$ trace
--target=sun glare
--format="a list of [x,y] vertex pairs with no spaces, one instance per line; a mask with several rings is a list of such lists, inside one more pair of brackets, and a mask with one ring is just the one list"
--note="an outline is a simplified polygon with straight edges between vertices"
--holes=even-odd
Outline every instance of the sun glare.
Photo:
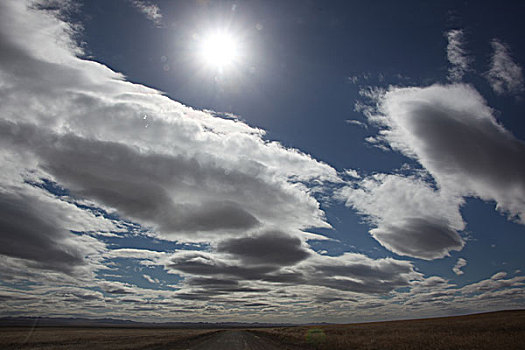
[[234,64],[239,60],[240,54],[238,44],[234,37],[230,34],[226,32],[215,32],[209,34],[202,39],[200,47],[200,54],[201,58],[206,65],[222,70]]

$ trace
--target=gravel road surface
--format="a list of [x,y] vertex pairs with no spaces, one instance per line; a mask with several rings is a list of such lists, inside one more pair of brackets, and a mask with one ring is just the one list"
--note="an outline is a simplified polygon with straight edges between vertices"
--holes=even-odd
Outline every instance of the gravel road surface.
[[282,350],[283,348],[269,339],[263,338],[246,331],[226,331],[222,332],[219,332],[205,339],[202,339],[194,344],[188,344],[187,350]]

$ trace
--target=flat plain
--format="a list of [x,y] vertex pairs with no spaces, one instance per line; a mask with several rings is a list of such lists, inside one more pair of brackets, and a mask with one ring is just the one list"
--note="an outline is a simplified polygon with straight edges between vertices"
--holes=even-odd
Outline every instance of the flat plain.
[[95,349],[99,350],[120,349],[169,349],[182,346],[187,342],[196,340],[213,334],[215,330],[203,329],[164,329],[154,328],[90,327],[0,327],[0,349],[39,349],[44,350],[55,349],[59,350],[74,349]]
[[452,317],[339,325],[305,326],[226,330],[202,329],[100,327],[0,327],[0,349],[143,349],[164,350],[195,349],[234,350],[317,349],[321,350],[356,349],[377,350],[382,349],[400,350],[433,349],[437,350],[452,349],[525,349],[525,311],[517,310]]
[[264,336],[270,336],[273,340],[282,344],[284,349],[288,345],[300,346],[306,348],[323,350],[356,349],[377,350],[381,349],[398,350],[420,350],[471,349],[504,350],[525,349],[525,310],[506,311],[451,317],[353,324],[299,327],[289,327],[271,328],[255,330],[256,334]]

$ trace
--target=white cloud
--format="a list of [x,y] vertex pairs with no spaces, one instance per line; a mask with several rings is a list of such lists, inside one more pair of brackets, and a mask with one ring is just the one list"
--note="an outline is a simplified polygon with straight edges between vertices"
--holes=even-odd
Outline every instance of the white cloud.
[[461,269],[465,266],[467,265],[467,261],[463,258],[458,258],[458,259],[455,265],[452,269],[455,274],[459,276],[459,275],[463,275],[464,273]]
[[502,42],[497,39],[493,39],[491,43],[493,50],[493,54],[491,58],[491,66],[489,71],[486,76],[493,90],[498,94],[509,94],[516,95],[522,93],[524,90],[524,81],[522,69],[513,59],[508,45]]
[[233,118],[222,118],[187,107],[164,96],[156,90],[124,81],[122,76],[95,62],[78,58],[72,40],[57,40],[69,35],[68,26],[49,14],[26,8],[22,2],[6,2],[2,5],[2,22],[0,26],[4,38],[0,60],[0,90],[3,100],[1,107],[2,158],[13,177],[21,178],[20,172],[34,171],[68,189],[78,198],[90,200],[125,217],[152,228],[165,237],[178,240],[205,241],[221,235],[235,235],[246,230],[278,227],[289,233],[300,235],[308,227],[329,227],[319,204],[309,193],[303,182],[318,181],[340,181],[334,169],[297,150],[264,140],[264,132]]
[[148,20],[152,21],[155,25],[161,25],[162,15],[158,6],[157,5],[145,0],[130,0],[131,4],[138,10],[144,14]]
[[435,85],[423,88],[392,88],[377,99],[379,108],[376,114],[369,114],[370,119],[383,127],[379,137],[391,147],[416,160],[432,175],[444,197],[470,196],[496,201],[498,210],[525,224],[525,145],[495,120],[492,109],[487,106],[485,101],[473,87],[464,84],[444,85]]
[[[80,51],[71,38],[72,28],[49,12],[41,11],[20,1],[1,1],[0,6],[0,159],[2,166],[0,177],[1,274],[4,281],[34,283],[33,295],[38,295],[37,288],[58,288],[64,284],[102,289],[108,297],[105,305],[91,299],[88,304],[64,302],[63,313],[89,313],[91,308],[105,308],[119,298],[133,296],[138,300],[147,300],[153,295],[164,298],[173,296],[150,290],[146,292],[130,284],[102,280],[106,273],[118,274],[121,268],[110,259],[127,258],[142,266],[163,266],[167,254],[143,249],[112,249],[97,239],[103,239],[98,233],[117,234],[126,228],[123,222],[106,218],[99,212],[87,208],[84,204],[150,229],[154,234],[171,240],[210,243],[219,250],[219,256],[234,257],[232,269],[242,270],[244,264],[259,265],[266,259],[252,252],[239,253],[238,245],[253,247],[253,242],[262,242],[261,251],[292,266],[311,254],[305,243],[308,227],[330,227],[308,185],[322,186],[326,182],[342,182],[335,169],[301,152],[264,139],[264,131],[250,126],[233,117],[223,118],[185,106],[162,95],[159,91],[125,81],[122,75],[101,64],[77,57]],[[264,277],[275,281],[245,280],[238,291],[243,298],[249,290],[262,289],[258,284],[290,286],[283,281],[295,278],[289,271],[279,271],[275,270]],[[186,281],[192,290],[213,282],[196,273]],[[108,315],[135,315],[123,305],[118,312],[109,311]],[[237,291],[224,287],[224,300],[231,301]],[[287,249],[289,255],[281,257],[267,248]],[[264,233],[275,232],[276,226],[280,231],[269,240],[261,238]],[[8,310],[15,313],[19,305],[13,301]],[[204,314],[217,315],[211,304]],[[42,307],[39,312],[57,312]],[[39,306],[24,305],[26,311]],[[244,270],[250,278],[253,269]],[[143,315],[154,311],[138,310]],[[57,187],[45,189],[46,183]],[[51,300],[51,296],[39,300]]]
[[109,250],[103,255],[105,259],[126,258],[130,258],[148,260],[156,262],[167,256],[167,253],[163,252],[142,249],[122,248],[117,249],[113,249]]
[[154,278],[151,277],[151,276],[144,274],[143,273],[143,278],[146,279],[149,283],[154,284],[158,284],[161,282],[158,279]]
[[370,230],[371,235],[386,248],[398,254],[425,259],[434,259],[447,256],[450,250],[460,250],[464,244],[463,239],[456,233],[465,227],[459,209],[462,202],[460,198],[446,195],[442,192],[434,189],[422,179],[417,177],[406,177],[398,175],[376,174],[355,182],[350,186],[343,187],[338,194],[339,198],[345,201],[346,205],[353,208],[363,215],[367,216],[374,228]]
[[348,124],[355,125],[366,129],[368,128],[367,124],[357,120],[348,119],[348,120],[344,121]]
[[483,280],[482,281],[467,285],[461,288],[461,292],[464,294],[471,294],[493,292],[504,288],[515,287],[524,287],[525,276],[517,276],[512,278],[506,279],[508,273],[504,272],[498,272],[489,279]]
[[469,66],[472,60],[468,57],[464,47],[464,31],[456,29],[455,30],[451,30],[446,33],[447,38],[448,42],[447,47],[447,58],[450,64],[448,79],[453,82],[457,82],[461,81],[465,73],[470,69]]
[[361,178],[361,177],[357,171],[358,170],[352,169],[344,169],[344,174],[352,178],[357,179]]
[[[152,89],[125,81],[123,76],[100,64],[76,57],[80,51],[70,36],[72,28],[49,13],[28,9],[23,1],[1,1],[0,6],[0,133],[2,172],[0,189],[4,228],[9,225],[9,234],[1,236],[8,244],[21,243],[13,250],[1,244],[0,258],[3,281],[23,282],[25,290],[0,285],[0,298],[7,301],[1,314],[101,315],[155,320],[192,315],[192,320],[225,319],[240,321],[256,316],[260,319],[305,321],[317,316],[345,320],[356,312],[358,299],[362,310],[394,315],[407,305],[387,302],[407,293],[398,291],[424,285],[424,279],[411,262],[388,258],[376,260],[360,254],[348,253],[336,257],[316,254],[305,241],[309,227],[329,227],[318,202],[305,184],[342,183],[335,169],[303,153],[264,139],[264,131],[232,118],[213,117],[212,113],[194,110],[172,100]],[[431,258],[445,255],[464,244],[456,231],[464,229],[458,210],[462,200],[452,192],[429,185],[419,178],[384,175],[364,178],[362,184],[351,170],[346,175],[354,178],[355,187],[345,189],[346,201],[368,217],[376,227],[372,234],[384,244],[402,254]],[[203,241],[211,243],[207,251],[178,251],[171,253],[129,248],[111,250],[95,238],[84,234],[73,234],[69,231],[119,231],[118,223],[96,215],[74,204],[87,202],[151,228],[165,238],[181,241]],[[173,288],[169,290],[144,289],[128,283],[101,280],[89,273],[103,268],[108,259],[136,259],[143,266],[167,266]],[[71,191],[67,196],[54,195],[31,183],[44,178]],[[393,240],[402,231],[423,244],[401,239],[401,247]],[[500,288],[519,286],[520,278],[507,285],[498,277]],[[447,283],[434,277],[426,285],[442,285]],[[403,148],[415,156],[421,153],[407,145]],[[140,273],[145,280],[157,282],[151,275]],[[118,272],[117,265],[101,272]]]
[[496,201],[499,211],[525,224],[525,145],[496,121],[493,111],[474,88],[467,84],[435,85],[423,88],[414,87],[406,88],[392,87],[388,90],[375,90],[364,94],[373,101],[375,108],[363,108],[363,113],[380,128],[378,135],[372,137],[370,142],[386,150],[392,149],[418,161],[424,169],[424,173],[411,176],[376,174],[350,184],[339,191],[338,195],[349,206],[366,216],[375,227],[369,233],[386,248],[398,254],[425,259],[433,259],[445,256],[452,250],[461,250],[465,243],[458,233],[466,227],[459,210],[466,196]]
[[[282,299],[277,287],[292,295],[297,291],[306,304],[313,302],[312,288],[330,291],[348,299],[350,294],[386,294],[407,286],[419,275],[410,263],[392,259],[375,260],[359,254],[346,254],[340,257],[321,257],[308,247],[306,228],[329,227],[319,203],[311,194],[308,184],[342,183],[335,169],[301,152],[264,139],[264,132],[234,118],[219,118],[208,112],[194,110],[170,99],[155,90],[125,81],[122,76],[95,62],[79,59],[71,42],[57,40],[53,35],[68,36],[67,26],[48,14],[25,8],[18,2],[2,2],[0,17],[9,19],[9,27],[0,19],[3,42],[0,57],[0,92],[4,100],[0,107],[0,119],[3,209],[4,214],[21,213],[20,220],[5,219],[11,234],[2,238],[7,242],[22,243],[20,250],[0,250],[3,275],[14,281],[33,281],[35,285],[32,296],[38,294],[37,288],[57,288],[66,282],[73,286],[100,289],[104,292],[104,300],[79,292],[40,297],[40,300],[61,300],[63,313],[88,312],[90,307],[110,309],[125,297],[127,301],[107,315],[162,314],[160,307],[148,304],[153,297],[174,297],[153,289],[145,291],[131,284],[82,275],[82,279],[64,278],[74,269],[118,274],[120,266],[108,264],[113,259],[133,259],[142,266],[166,266],[169,272],[183,275],[184,281],[177,282],[177,299],[193,301],[185,307],[200,307],[204,316],[224,315],[223,303],[240,305],[238,310],[254,307],[253,297],[257,295],[257,304],[277,305]],[[80,234],[74,235],[67,230],[115,232],[120,230],[119,223],[94,214],[74,204],[86,203],[150,228],[162,237],[174,240],[211,243],[210,251],[177,251],[168,258],[168,253],[142,249],[110,249],[93,237]],[[56,195],[41,188],[42,179],[68,190],[68,195]],[[90,300],[82,304],[69,302],[83,297]],[[34,272],[36,263],[45,268],[45,272]],[[151,275],[141,273],[145,280],[157,282]],[[147,309],[130,311],[132,305],[140,305]],[[17,310],[14,301],[9,310]]]

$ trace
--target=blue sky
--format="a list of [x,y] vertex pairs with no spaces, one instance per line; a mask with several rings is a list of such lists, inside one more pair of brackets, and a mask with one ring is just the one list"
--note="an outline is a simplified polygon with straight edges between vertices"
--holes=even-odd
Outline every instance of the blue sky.
[[0,71],[2,159],[0,241],[2,315],[109,317],[142,320],[314,322],[345,322],[450,315],[524,307],[524,280],[522,251],[525,243],[525,131],[523,113],[525,47],[522,42],[524,5],[513,2],[375,2],[371,4],[343,1],[58,1],[52,2],[5,1],[0,7]]

